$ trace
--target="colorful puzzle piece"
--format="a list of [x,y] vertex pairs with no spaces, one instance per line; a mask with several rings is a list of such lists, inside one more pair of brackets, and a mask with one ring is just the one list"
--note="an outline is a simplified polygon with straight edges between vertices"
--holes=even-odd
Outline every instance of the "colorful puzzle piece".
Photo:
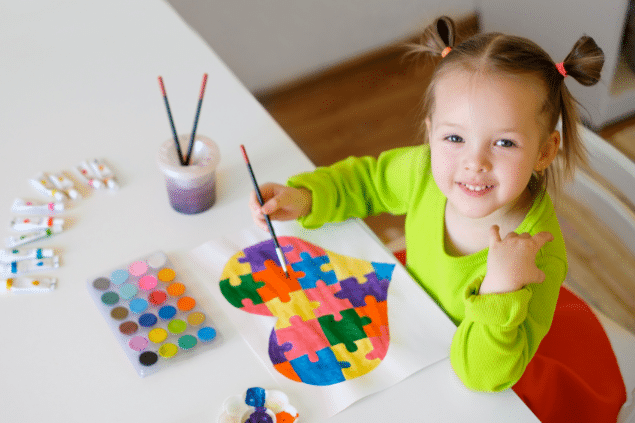
[[350,363],[350,366],[342,369],[342,371],[346,379],[351,379],[365,374],[376,367],[381,361],[378,357],[369,361],[368,356],[373,351],[374,347],[370,339],[368,338],[363,338],[355,341],[355,350],[351,351],[342,344],[336,345],[332,347],[334,353],[338,361]]
[[242,305],[241,309],[248,313],[269,316],[273,316],[273,315],[265,303],[261,303],[254,306],[252,299],[247,298],[242,300],[243,307]]
[[275,369],[289,379],[313,385],[331,385],[366,374],[378,366],[388,351],[389,339],[387,292],[395,264],[371,262],[334,253],[295,237],[278,237],[287,262],[290,266],[288,279],[279,264],[273,241],[269,240],[246,248],[238,253],[227,263],[220,281],[221,292],[232,305],[248,313],[278,317],[269,339],[269,356]]
[[[265,270],[265,261],[270,260],[280,265],[273,240],[269,240],[244,249],[242,257],[238,257],[238,261],[241,263],[248,263],[251,267],[251,272],[253,273]],[[288,248],[283,248],[283,252],[289,249]]]
[[382,336],[382,328],[388,328],[387,301],[377,301],[373,296],[366,296],[366,306],[355,308],[360,316],[366,316],[372,320],[370,324],[364,326],[364,331],[368,337]]
[[279,344],[276,331],[272,331],[270,335],[269,348],[269,355],[273,365],[286,362],[287,360],[285,353],[292,349],[292,344],[289,342],[284,342],[281,344]]
[[364,275],[374,271],[374,269],[371,262],[355,258],[345,256],[333,253],[327,252],[331,264],[338,280],[339,281],[352,277],[357,279],[364,280]]
[[284,354],[288,360],[292,360],[301,356],[307,355],[310,361],[315,362],[318,360],[317,351],[330,346],[329,341],[326,337],[317,319],[312,319],[305,321],[299,316],[292,316],[289,320],[291,324],[289,327],[279,329],[275,331],[276,333],[278,342],[292,346],[292,348],[288,350]]
[[332,314],[337,322],[342,319],[342,317],[339,312],[342,310],[354,308],[348,299],[338,299],[334,294],[340,290],[340,286],[339,281],[335,284],[327,286],[324,281],[318,281],[316,287],[312,289],[305,289],[306,296],[312,301],[320,302],[321,306],[314,310],[316,317]]
[[329,385],[346,380],[342,370],[342,366],[336,357],[332,349],[328,347],[315,352],[320,359],[315,362],[310,361],[308,356],[302,356],[291,361],[290,362],[294,370],[303,382],[314,385]]
[[342,299],[347,298],[354,307],[361,307],[366,305],[366,297],[369,295],[375,297],[377,301],[386,301],[388,287],[390,280],[379,279],[375,273],[370,273],[365,276],[368,281],[361,283],[356,278],[349,278],[340,282],[341,288],[339,292],[335,294],[336,297]]
[[318,320],[327,338],[332,346],[343,343],[350,352],[356,351],[357,347],[354,342],[367,336],[362,327],[372,322],[368,317],[361,318],[354,309],[340,311],[342,318],[340,321],[336,321],[332,315],[319,317]]
[[297,279],[298,274],[294,272],[290,272],[288,279],[281,267],[277,265],[271,260],[266,260],[265,265],[266,269],[256,272],[252,274],[254,281],[262,282],[265,285],[257,289],[259,295],[262,301],[266,302],[275,298],[279,298],[283,302],[289,302],[290,298],[289,293],[303,289]]
[[330,262],[327,255],[316,257],[312,257],[308,252],[301,252],[300,256],[303,260],[292,264],[292,268],[297,271],[301,271],[306,275],[299,280],[299,281],[303,289],[315,288],[317,281],[322,280],[328,285],[336,283],[337,279],[334,271],[330,270],[326,271],[322,269],[322,266]]
[[233,306],[239,308],[243,307],[242,299],[250,299],[253,305],[261,304],[263,301],[256,289],[265,285],[263,282],[255,282],[251,274],[245,274],[240,276],[241,284],[237,286],[232,285],[229,278],[220,281],[220,288],[223,295]]
[[319,306],[319,303],[309,301],[306,295],[303,291],[289,292],[289,301],[285,302],[276,297],[266,302],[267,306],[273,315],[278,317],[275,328],[278,329],[290,326],[289,319],[291,317],[297,315],[301,317],[304,321],[317,318],[312,310]]

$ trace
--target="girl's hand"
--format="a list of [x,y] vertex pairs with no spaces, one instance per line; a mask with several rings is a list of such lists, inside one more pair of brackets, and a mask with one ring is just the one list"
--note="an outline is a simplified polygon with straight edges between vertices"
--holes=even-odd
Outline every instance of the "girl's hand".
[[490,238],[487,262],[487,273],[480,287],[479,294],[513,292],[530,283],[542,283],[545,278],[544,272],[537,268],[535,261],[537,253],[545,243],[553,240],[553,235],[548,232],[541,232],[532,236],[527,233],[517,234],[511,231],[504,239],[500,238],[500,229],[497,225],[493,225],[490,230]]
[[309,190],[302,188],[300,189],[274,183],[267,183],[260,186],[260,191],[262,195],[264,204],[261,208],[255,190],[250,195],[249,205],[254,222],[263,230],[268,231],[268,227],[264,215],[268,214],[271,220],[293,220],[306,215],[311,211],[312,203],[312,196]]

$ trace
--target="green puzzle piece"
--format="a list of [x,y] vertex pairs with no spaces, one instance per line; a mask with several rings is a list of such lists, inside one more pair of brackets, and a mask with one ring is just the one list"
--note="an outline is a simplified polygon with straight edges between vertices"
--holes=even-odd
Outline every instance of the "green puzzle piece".
[[245,299],[251,299],[254,305],[263,303],[262,299],[257,291],[258,288],[265,286],[265,282],[255,282],[251,274],[244,275],[240,275],[241,284],[237,286],[231,285],[228,278],[220,281],[220,287],[222,295],[235,307],[240,308],[244,307],[242,300]]
[[326,337],[331,345],[336,345],[342,342],[349,352],[355,352],[358,348],[355,341],[368,337],[362,327],[371,323],[370,317],[360,317],[354,309],[349,309],[340,311],[342,318],[340,321],[336,321],[333,315],[329,315],[318,317],[318,320]]

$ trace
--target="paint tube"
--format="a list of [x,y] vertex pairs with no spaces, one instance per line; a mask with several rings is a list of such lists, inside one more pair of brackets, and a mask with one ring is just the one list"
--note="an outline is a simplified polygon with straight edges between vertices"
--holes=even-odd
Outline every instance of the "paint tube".
[[30,179],[32,186],[39,192],[47,196],[51,196],[59,201],[63,201],[67,198],[64,192],[57,189],[51,182],[45,173],[41,172],[34,177]]
[[12,212],[16,213],[37,214],[43,214],[59,212],[64,211],[64,203],[60,202],[52,202],[46,203],[26,201],[20,198],[16,198],[12,206]]
[[39,259],[29,259],[0,264],[0,273],[8,275],[20,275],[45,270],[51,270],[59,267],[59,256],[52,256],[54,257]]
[[21,245],[34,241],[49,237],[54,234],[62,232],[62,227],[52,227],[41,231],[33,232],[17,237],[10,237],[5,240],[5,243],[8,248],[12,248]]
[[99,189],[103,187],[103,183],[98,176],[92,169],[86,161],[83,161],[75,168],[84,181],[92,188]]
[[35,248],[33,249],[16,249],[8,250],[0,249],[0,263],[11,263],[11,262],[29,259],[39,259],[53,257],[54,253],[53,249],[47,249]]
[[49,278],[45,277],[41,278],[21,277],[16,278],[0,279],[0,293],[28,293],[49,292],[55,289],[57,284],[57,278]]
[[12,229],[16,231],[32,231],[54,227],[62,227],[64,223],[64,219],[60,218],[49,217],[43,216],[38,217],[17,217],[12,220],[11,225]]
[[63,191],[73,200],[77,199],[81,199],[81,195],[79,193],[75,188],[74,183],[69,179],[62,173],[53,174],[49,175],[49,178],[54,185],[59,189]]
[[118,189],[118,185],[111,169],[102,162],[97,159],[90,160],[90,164],[95,173],[96,173],[111,190],[115,190]]

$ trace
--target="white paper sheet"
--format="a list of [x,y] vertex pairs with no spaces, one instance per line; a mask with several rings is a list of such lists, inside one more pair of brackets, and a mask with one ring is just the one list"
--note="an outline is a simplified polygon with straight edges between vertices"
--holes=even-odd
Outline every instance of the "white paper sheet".
[[284,392],[293,393],[294,398],[299,399],[299,408],[313,416],[327,418],[341,411],[359,399],[389,387],[418,371],[447,357],[452,337],[457,328],[436,304],[408,274],[389,251],[378,241],[365,225],[354,219],[343,223],[326,225],[318,230],[306,230],[294,222],[275,222],[277,236],[296,236],[332,252],[375,262],[396,263],[388,293],[388,313],[390,333],[390,345],[386,356],[380,365],[368,374],[330,386],[315,386],[293,381],[283,376],[274,369],[268,354],[269,336],[277,318],[250,314],[232,306],[222,295],[218,282],[226,264],[231,257],[244,248],[269,239],[268,234],[255,227],[249,228],[232,235],[210,241],[191,251],[192,256],[208,273],[212,283],[207,285],[216,300]]

